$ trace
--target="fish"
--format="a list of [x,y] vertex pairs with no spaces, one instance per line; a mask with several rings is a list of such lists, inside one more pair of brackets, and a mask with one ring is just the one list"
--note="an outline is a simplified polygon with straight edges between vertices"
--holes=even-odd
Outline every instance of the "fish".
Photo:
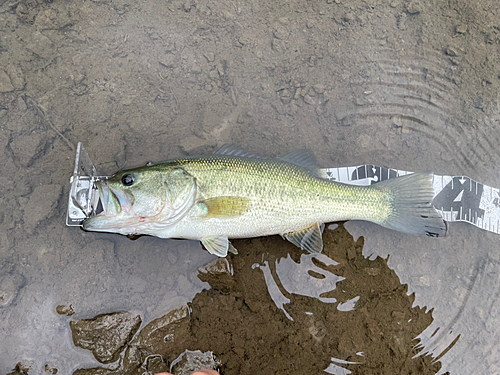
[[319,253],[323,250],[322,231],[325,223],[352,220],[366,220],[403,233],[441,237],[446,234],[446,225],[441,215],[431,204],[434,194],[432,172],[416,173],[383,181],[370,186],[355,186],[329,180],[319,167],[312,153],[303,149],[280,157],[265,157],[231,146],[224,146],[215,153],[197,157],[185,157],[117,172],[113,176],[96,182],[103,209],[101,213],[86,219],[82,224],[83,230],[116,233],[129,236],[149,235],[165,238],[199,240],[210,254],[225,257],[229,252],[238,253],[229,240],[274,235],[278,234],[298,247],[311,253]]

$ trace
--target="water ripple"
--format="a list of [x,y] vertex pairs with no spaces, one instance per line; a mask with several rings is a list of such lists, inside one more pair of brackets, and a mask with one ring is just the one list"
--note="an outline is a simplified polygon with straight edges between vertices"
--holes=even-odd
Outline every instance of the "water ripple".
[[380,59],[376,59],[367,64],[360,66],[358,75],[351,77],[351,85],[357,105],[340,120],[343,125],[375,125],[380,128],[398,128],[405,134],[415,132],[420,139],[432,141],[439,145],[441,158],[458,170],[473,174],[482,169],[487,170],[499,157],[500,133],[494,129],[499,115],[494,111],[486,112],[481,104],[483,100],[467,97],[467,93],[461,91],[459,77],[462,68],[458,66],[457,58],[436,51],[424,50],[418,55],[409,54],[402,58],[399,50],[397,59],[391,60],[388,56],[396,55],[396,51],[387,50],[380,53]]

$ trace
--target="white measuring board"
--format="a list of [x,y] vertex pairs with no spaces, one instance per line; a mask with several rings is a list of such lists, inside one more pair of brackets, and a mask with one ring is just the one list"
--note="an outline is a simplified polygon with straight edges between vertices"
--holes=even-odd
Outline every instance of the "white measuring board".
[[[434,175],[433,182],[435,195],[432,202],[433,206],[440,212],[444,220],[449,222],[460,221],[467,222],[488,231],[500,234],[500,190],[477,182],[466,176],[448,176]],[[360,166],[333,168],[322,169],[325,178],[334,181],[353,185],[368,186],[388,179],[406,175],[412,172],[381,167],[367,164]]]
[[[432,203],[446,221],[450,222],[459,221],[467,222],[488,231],[500,234],[500,189],[489,187],[464,176],[446,176],[434,175],[433,181],[435,194]],[[80,226],[83,220],[101,211],[99,196],[94,182],[108,177],[99,175],[83,146],[79,141],[76,155],[74,173],[70,180],[71,187],[68,199],[68,208],[66,222],[67,226]],[[321,169],[322,177],[338,182],[355,185],[368,186],[388,179],[406,175],[414,172],[398,170],[368,164],[359,166]]]

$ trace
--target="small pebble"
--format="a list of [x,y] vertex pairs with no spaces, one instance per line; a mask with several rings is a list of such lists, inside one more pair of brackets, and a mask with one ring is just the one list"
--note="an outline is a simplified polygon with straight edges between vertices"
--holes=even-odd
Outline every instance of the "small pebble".
[[321,84],[317,84],[313,86],[314,91],[319,94],[323,94],[325,91],[325,86]]
[[208,52],[204,54],[204,56],[207,60],[209,62],[213,62],[215,60],[215,56],[213,52]]
[[455,30],[457,34],[465,34],[467,32],[468,28],[466,24],[461,24],[456,26]]
[[458,56],[457,52],[456,51],[453,47],[449,46],[449,48],[448,46],[445,52],[448,56],[454,57]]
[[75,313],[72,307],[72,305],[58,305],[56,308],[56,312],[60,315],[64,315],[69,316],[73,315]]
[[304,102],[310,105],[314,105],[316,104],[316,100],[312,97],[310,95],[306,94],[304,97]]
[[4,93],[14,91],[14,86],[13,86],[10,78],[5,71],[1,70],[0,71],[0,92]]

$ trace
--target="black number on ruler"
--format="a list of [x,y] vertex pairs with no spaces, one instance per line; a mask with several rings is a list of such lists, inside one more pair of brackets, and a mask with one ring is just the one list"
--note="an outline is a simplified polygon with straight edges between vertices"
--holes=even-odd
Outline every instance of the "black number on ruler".
[[397,170],[390,169],[383,167],[378,167],[371,165],[366,165],[359,167],[353,171],[351,176],[351,180],[356,180],[360,179],[371,178],[371,184],[374,184],[378,182],[397,177]]
[[435,197],[432,202],[435,208],[445,211],[451,211],[458,212],[460,220],[465,220],[475,222],[477,218],[483,218],[485,210],[479,208],[483,191],[483,185],[476,182],[468,178],[457,177],[453,177],[453,180],[448,183]]

